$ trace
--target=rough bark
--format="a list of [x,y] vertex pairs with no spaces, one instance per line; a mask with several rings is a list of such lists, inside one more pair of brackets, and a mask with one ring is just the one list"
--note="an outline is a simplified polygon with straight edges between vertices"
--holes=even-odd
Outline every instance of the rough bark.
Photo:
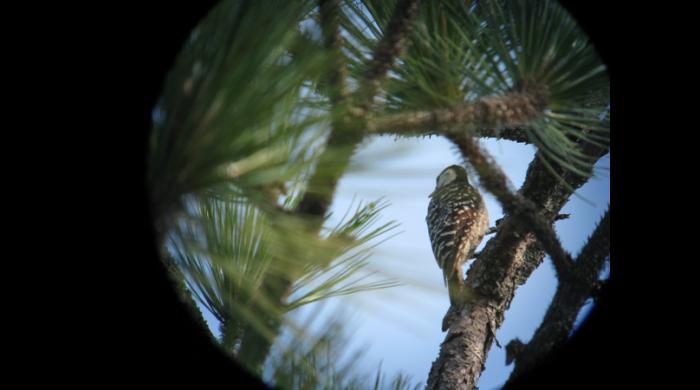
[[515,361],[515,367],[506,385],[514,383],[522,374],[535,367],[542,359],[564,343],[573,328],[575,320],[583,304],[593,295],[601,270],[610,252],[610,213],[608,209],[576,260],[574,271],[574,278],[568,283],[560,283],[553,299],[540,326],[529,343],[523,344],[517,339],[510,342],[507,348],[513,352],[509,359]]
[[[525,282],[544,258],[544,251],[540,242],[511,215],[506,215],[495,237],[490,240],[468,272],[466,283],[476,294],[477,298],[461,307],[449,309],[455,311],[449,330],[441,346],[438,357],[433,363],[428,378],[427,389],[474,389],[483,370],[488,352],[495,338],[495,331],[503,323],[505,311],[509,308],[517,288]],[[519,191],[521,195],[535,204],[550,224],[571,195],[571,189],[577,189],[589,179],[560,169],[560,176],[570,185],[569,189],[546,169],[539,158],[535,158],[529,166],[525,182]],[[597,160],[607,153],[607,149],[584,147],[583,151]]]

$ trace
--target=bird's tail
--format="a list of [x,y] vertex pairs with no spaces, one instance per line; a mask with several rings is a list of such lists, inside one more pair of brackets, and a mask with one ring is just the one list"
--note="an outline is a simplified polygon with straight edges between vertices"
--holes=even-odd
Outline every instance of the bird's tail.
[[461,269],[457,264],[453,267],[443,268],[443,274],[445,286],[447,286],[450,282],[463,283],[462,277],[462,273]]
[[459,303],[461,300],[458,299],[464,286],[464,280],[462,279],[461,272],[454,268],[451,268],[444,271],[444,281],[446,286],[447,286],[451,304]]
[[465,305],[476,299],[477,295],[470,287],[463,283],[459,285],[455,285],[455,282],[449,280],[450,306],[442,321],[442,330],[447,331],[455,319],[459,317],[458,312],[465,308]]

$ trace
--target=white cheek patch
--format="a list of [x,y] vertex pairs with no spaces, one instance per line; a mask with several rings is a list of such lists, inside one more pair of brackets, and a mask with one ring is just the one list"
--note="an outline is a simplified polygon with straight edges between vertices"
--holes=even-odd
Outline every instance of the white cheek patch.
[[439,188],[450,183],[455,180],[457,176],[456,175],[453,170],[449,170],[444,173],[438,178],[437,187]]

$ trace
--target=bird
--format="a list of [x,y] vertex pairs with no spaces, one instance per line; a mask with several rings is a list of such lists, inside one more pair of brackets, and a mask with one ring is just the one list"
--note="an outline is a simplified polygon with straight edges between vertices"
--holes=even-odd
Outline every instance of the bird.
[[489,228],[489,221],[488,212],[482,197],[478,190],[470,184],[466,169],[459,165],[451,165],[444,169],[436,179],[436,187],[430,195],[430,200],[426,220],[433,253],[438,265],[442,269],[444,282],[448,289],[451,307],[467,300],[461,266],[472,256]]

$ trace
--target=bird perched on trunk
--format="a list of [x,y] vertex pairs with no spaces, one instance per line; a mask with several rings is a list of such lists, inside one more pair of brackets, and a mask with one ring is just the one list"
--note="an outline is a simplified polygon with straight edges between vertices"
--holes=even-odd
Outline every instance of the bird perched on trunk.
[[437,262],[443,272],[444,280],[447,285],[452,306],[463,302],[467,299],[461,267],[464,262],[471,257],[488,229],[488,213],[483,200],[478,190],[469,183],[466,170],[461,166],[453,165],[444,169],[436,179],[436,189],[432,192],[426,219],[433,252]]

